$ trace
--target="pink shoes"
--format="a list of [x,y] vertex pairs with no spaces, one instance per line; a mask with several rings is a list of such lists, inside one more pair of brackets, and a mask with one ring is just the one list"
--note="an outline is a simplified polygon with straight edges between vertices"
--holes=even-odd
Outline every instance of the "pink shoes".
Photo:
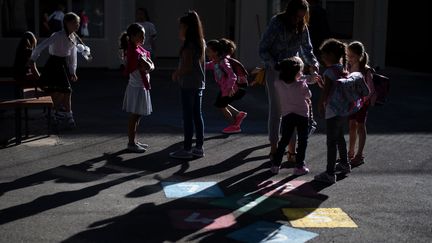
[[222,132],[226,134],[231,134],[240,133],[241,131],[241,130],[240,126],[234,125],[230,125],[224,129],[223,130]]

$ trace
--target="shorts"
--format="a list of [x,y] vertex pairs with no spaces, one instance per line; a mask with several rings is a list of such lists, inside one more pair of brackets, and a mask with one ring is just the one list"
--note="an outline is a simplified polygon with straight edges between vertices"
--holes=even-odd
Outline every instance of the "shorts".
[[219,92],[219,93],[214,104],[217,108],[224,108],[226,107],[234,101],[237,100],[241,99],[246,93],[245,89],[240,88],[233,96],[222,96],[221,92]]

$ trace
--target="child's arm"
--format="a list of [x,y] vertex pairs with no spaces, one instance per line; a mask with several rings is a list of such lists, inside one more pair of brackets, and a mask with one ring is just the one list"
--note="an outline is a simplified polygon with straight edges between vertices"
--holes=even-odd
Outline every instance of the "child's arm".
[[138,63],[138,67],[141,71],[148,72],[146,73],[153,71],[155,68],[154,64],[150,58],[145,56],[142,56],[142,58],[140,58]]
[[76,75],[77,63],[77,49],[75,45],[72,48],[71,53],[67,58],[67,62],[69,70],[70,77],[71,81],[75,82],[78,79]]
[[56,32],[47,39],[43,41],[38,45],[36,47],[33,51],[31,56],[30,58],[30,62],[35,62],[38,58],[43,50],[53,43],[60,37],[58,32]]
[[226,77],[224,78],[224,82],[220,84],[221,88],[222,96],[231,96],[236,92],[235,88],[235,84],[237,80],[237,77],[230,65],[228,59],[224,58],[220,66],[225,74],[226,74]]
[[181,78],[179,77],[192,72],[193,68],[193,51],[190,49],[186,48],[182,51],[181,56],[181,62],[179,68],[173,73],[172,78],[175,81]]
[[319,100],[318,107],[319,114],[324,116],[325,109],[328,98],[330,94],[330,91],[333,85],[333,81],[329,78],[326,76],[324,76],[324,88]]

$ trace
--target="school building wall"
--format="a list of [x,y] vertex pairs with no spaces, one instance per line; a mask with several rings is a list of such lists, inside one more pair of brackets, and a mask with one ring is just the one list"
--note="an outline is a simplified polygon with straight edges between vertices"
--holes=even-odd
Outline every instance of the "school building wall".
[[[139,7],[147,8],[151,18],[158,31],[156,55],[160,60],[171,60],[166,67],[171,67],[175,62],[180,44],[178,37],[178,18],[184,14],[189,8],[197,10],[203,21],[207,40],[226,36],[235,40],[238,45],[237,57],[248,67],[260,66],[260,60],[258,55],[259,31],[264,32],[271,16],[276,13],[281,3],[281,0],[219,0],[215,1],[205,0],[184,0],[180,1],[164,0],[126,0],[122,1],[112,0],[104,0],[104,38],[87,39],[86,43],[91,47],[94,58],[93,62],[87,63],[80,57],[79,62],[79,67],[97,67],[118,68],[120,64],[118,56],[118,36],[127,26],[135,20],[135,9]],[[385,67],[387,23],[387,10],[388,0],[327,0],[326,2],[350,1],[354,2],[353,39],[359,40],[365,43],[374,65]],[[0,67],[10,67],[13,63],[15,49],[19,38],[8,38],[0,36]],[[38,65],[44,65],[47,55],[47,50],[38,61]],[[36,9],[40,0],[35,0]]]

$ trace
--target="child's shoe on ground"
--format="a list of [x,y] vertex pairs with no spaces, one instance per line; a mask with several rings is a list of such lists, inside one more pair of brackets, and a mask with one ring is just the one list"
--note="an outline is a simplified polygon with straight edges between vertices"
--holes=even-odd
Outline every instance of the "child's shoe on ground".
[[309,169],[305,166],[301,166],[303,167],[297,168],[297,167],[293,169],[293,175],[298,176],[300,176],[305,175],[309,173]]
[[280,170],[280,166],[276,165],[272,165],[270,169],[270,171],[274,174],[278,174]]
[[143,153],[147,150],[146,149],[137,144],[133,143],[135,144],[131,144],[129,143],[127,147],[127,150],[131,151],[129,152],[139,153]]
[[225,134],[231,134],[240,133],[241,131],[240,127],[236,125],[231,125],[229,126],[222,130],[224,131],[221,131]]
[[144,143],[138,142],[137,140],[136,144],[146,149],[150,146],[149,145]]
[[331,175],[326,172],[322,172],[324,173],[319,174],[314,177],[315,180],[321,182],[325,183],[332,184],[336,183],[336,175]]
[[196,147],[192,149],[191,154],[195,157],[201,158],[205,156],[203,148],[198,148]]
[[351,159],[350,163],[352,167],[356,167],[364,163],[364,157],[361,155],[357,155],[352,159]]
[[346,163],[341,162],[336,164],[336,171],[339,171],[344,174],[347,174],[351,172],[351,166],[349,162],[344,162]]
[[240,112],[239,112],[235,119],[234,125],[236,125],[240,127],[241,125],[241,124],[246,117],[247,115],[247,113],[242,111]]
[[172,152],[168,155],[172,158],[179,159],[193,159],[193,156],[191,150],[189,150],[181,149],[174,152]]

